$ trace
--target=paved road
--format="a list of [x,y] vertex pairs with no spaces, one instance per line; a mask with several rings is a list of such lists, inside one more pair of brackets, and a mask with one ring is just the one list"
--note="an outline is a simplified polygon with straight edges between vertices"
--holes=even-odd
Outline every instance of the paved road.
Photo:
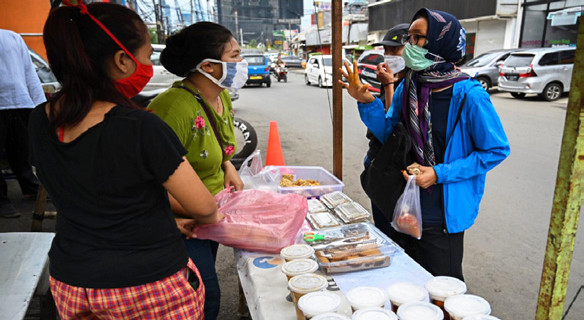
[[[536,97],[518,100],[505,93],[495,93],[491,96],[511,142],[511,156],[488,175],[486,189],[479,216],[474,226],[466,233],[464,271],[470,292],[484,297],[491,302],[494,315],[507,320],[534,319],[550,214],[567,98],[551,103],[539,101]],[[260,139],[258,148],[265,152],[270,120],[277,121],[285,159],[288,165],[317,165],[332,171],[332,129],[329,96],[332,102],[332,91],[305,85],[302,74],[292,71],[288,83],[273,83],[271,88],[248,87],[240,90],[240,100],[233,103],[236,115],[250,122],[255,128]],[[354,102],[345,94],[344,107],[343,181],[346,185],[345,192],[355,200],[369,208],[369,201],[359,185],[358,177],[362,169],[362,159],[367,149],[364,127],[360,121]],[[222,290],[221,320],[237,320],[237,278],[231,249],[221,246],[217,264]],[[581,222],[573,259],[567,300],[571,301],[579,287],[584,284],[584,227]],[[10,197],[25,215],[18,219],[0,219],[0,232],[29,230],[32,202],[21,201],[16,184],[10,180]],[[571,320],[581,319],[584,312],[584,296],[580,295],[566,319]],[[48,220],[43,226],[45,231],[54,231],[54,221]]]

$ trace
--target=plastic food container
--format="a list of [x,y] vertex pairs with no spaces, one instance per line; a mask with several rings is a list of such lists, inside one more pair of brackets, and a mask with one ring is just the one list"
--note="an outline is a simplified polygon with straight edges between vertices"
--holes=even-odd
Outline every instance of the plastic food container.
[[308,212],[311,213],[326,212],[330,211],[328,209],[320,200],[316,199],[308,199]]
[[295,304],[297,317],[298,320],[304,320],[305,318],[303,312],[299,309],[298,304],[299,299],[306,294],[313,292],[323,291],[328,285],[328,282],[325,277],[312,273],[304,274],[292,277],[288,282],[288,287],[291,292],[294,304]]
[[345,223],[352,223],[366,220],[370,217],[370,213],[360,205],[357,203],[352,201],[350,202],[341,204],[334,209],[335,214]]
[[328,193],[322,196],[321,200],[328,208],[333,209],[342,204],[352,202],[352,199],[351,199],[345,194],[339,191],[335,191],[335,192]]
[[438,276],[431,279],[426,282],[425,287],[428,291],[432,302],[433,303],[441,308],[445,313],[445,319],[450,319],[444,308],[444,300],[451,296],[458,295],[466,293],[467,289],[466,284],[462,281],[456,278],[444,276]]
[[327,212],[323,212],[309,213],[307,215],[307,219],[314,228],[317,229],[333,227],[337,227],[342,224],[327,210]]
[[311,259],[297,259],[290,261],[283,264],[281,269],[283,273],[287,276],[288,280],[295,276],[307,273],[311,273],[315,272],[318,268],[317,262]]
[[376,307],[383,308],[388,298],[386,292],[382,289],[376,287],[364,286],[356,287],[348,291],[345,296],[355,311],[360,309]]
[[[390,265],[391,260],[390,256],[394,254],[395,249],[391,247],[383,246],[374,243],[368,244],[342,247],[316,251],[319,266],[328,274],[358,271],[386,267]],[[340,250],[340,253],[335,253],[335,250]]]
[[462,319],[464,320],[500,320],[499,318],[489,315],[470,315],[472,316],[467,316]]
[[398,309],[397,315],[400,320],[443,320],[443,313],[441,309],[437,306],[433,304],[426,302],[410,302],[401,305]]
[[472,315],[489,315],[491,311],[490,304],[483,298],[475,295],[465,294],[448,297],[445,301],[444,305],[446,312],[450,315],[451,319],[458,320],[462,320],[464,317]]
[[328,313],[324,314],[318,315],[312,318],[312,320],[352,320],[349,317],[342,314],[334,313]]
[[366,308],[364,309],[360,309],[355,312],[352,317],[352,320],[398,320],[397,315],[392,311],[381,308]]
[[294,193],[302,195],[306,197],[318,197],[330,192],[339,191],[343,191],[344,183],[322,167],[312,166],[273,166],[276,168],[280,169],[281,174],[290,174],[294,176],[294,179],[309,179],[318,181],[321,185],[317,186],[291,187],[284,187],[278,186],[277,191],[279,193]]
[[306,259],[312,257],[315,251],[312,247],[306,244],[295,244],[290,246],[286,247],[281,250],[280,254],[287,262],[298,259]]
[[428,302],[428,294],[427,290],[423,287],[407,282],[400,282],[392,285],[387,288],[387,293],[391,302],[392,309],[395,313],[401,305],[406,303],[413,302]]
[[317,292],[312,292],[305,295],[301,297],[298,301],[298,306],[299,308],[307,319],[310,319],[317,315],[333,312],[336,312],[339,308],[341,304],[341,300],[340,296],[334,293],[323,291]]

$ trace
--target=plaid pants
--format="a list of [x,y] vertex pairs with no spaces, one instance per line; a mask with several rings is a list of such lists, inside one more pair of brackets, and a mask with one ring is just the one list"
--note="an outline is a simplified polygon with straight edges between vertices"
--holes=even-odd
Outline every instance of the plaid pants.
[[[205,297],[205,289],[199,272],[190,258],[187,267],[170,276],[155,282],[132,287],[104,289],[95,289],[71,286],[50,277],[50,286],[61,320],[109,319],[113,320],[138,319],[193,319],[200,320],[204,319],[203,309]],[[199,288],[195,292],[187,280],[187,268],[193,271],[199,279]]]

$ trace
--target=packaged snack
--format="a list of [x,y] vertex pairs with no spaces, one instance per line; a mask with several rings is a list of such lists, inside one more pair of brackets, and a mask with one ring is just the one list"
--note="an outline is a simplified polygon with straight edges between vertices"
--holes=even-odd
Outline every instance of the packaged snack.
[[328,212],[323,212],[311,213],[307,214],[307,219],[312,226],[316,229],[335,227],[342,225],[331,213],[327,211]]
[[308,212],[310,213],[325,212],[329,212],[328,208],[319,200],[317,199],[308,199]]
[[388,299],[387,295],[385,291],[379,288],[375,287],[364,286],[360,286],[352,289],[347,292],[346,297],[351,305],[353,310],[356,311],[361,309],[378,307],[376,308],[384,308],[385,303]]
[[323,291],[309,293],[301,297],[298,301],[298,306],[299,308],[307,319],[310,319],[317,315],[324,314],[331,312],[336,312],[340,308],[341,304],[341,297],[335,293]]
[[360,309],[355,312],[352,319],[353,320],[398,320],[397,316],[394,312],[381,308],[363,308],[365,309]]
[[407,234],[419,240],[422,235],[422,220],[420,199],[419,186],[416,185],[416,175],[410,175],[403,193],[398,200],[395,207],[391,224],[393,228],[402,233]]
[[392,285],[387,288],[387,290],[393,311],[396,312],[401,305],[411,302],[418,302],[420,301],[427,302],[428,298],[428,293],[425,288],[412,283],[406,282],[400,282]]
[[370,217],[370,213],[360,205],[357,203],[352,201],[350,202],[341,204],[334,209],[335,214],[345,223],[351,223],[360,222],[366,220]]
[[310,273],[299,275],[291,278],[288,283],[288,287],[291,292],[292,297],[296,308],[297,320],[305,320],[303,312],[299,309],[298,304],[299,299],[308,293],[322,291],[327,288],[328,282],[326,278],[322,276]]
[[444,316],[442,310],[437,306],[427,302],[421,302],[412,302],[406,303],[400,306],[397,312],[397,315],[400,320],[443,320]]
[[489,315],[491,312],[490,303],[483,298],[475,295],[467,294],[461,294],[448,297],[444,303],[444,307],[447,312],[452,320],[462,320],[466,316],[481,314],[484,315]]
[[298,259],[305,259],[310,258],[314,254],[314,250],[311,246],[304,244],[295,244],[284,248],[280,251],[280,255],[287,261],[290,261]]
[[340,205],[344,203],[347,203],[352,201],[347,195],[339,191],[335,191],[324,195],[321,198],[321,200],[328,208],[333,209]]
[[374,243],[360,243],[358,244],[348,245],[340,247],[330,247],[326,249],[315,251],[320,267],[327,273],[334,273],[349,272],[390,266],[390,255],[396,251],[391,247],[385,246]]

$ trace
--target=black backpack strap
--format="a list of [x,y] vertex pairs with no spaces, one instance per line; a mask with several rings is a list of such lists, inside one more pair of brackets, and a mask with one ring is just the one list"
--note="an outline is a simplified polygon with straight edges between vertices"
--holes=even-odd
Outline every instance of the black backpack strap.
[[466,100],[467,94],[468,93],[465,93],[461,102],[460,106],[458,110],[456,119],[452,129],[452,131],[449,138],[448,137],[447,146],[453,134],[460,119],[462,111],[463,108]]

